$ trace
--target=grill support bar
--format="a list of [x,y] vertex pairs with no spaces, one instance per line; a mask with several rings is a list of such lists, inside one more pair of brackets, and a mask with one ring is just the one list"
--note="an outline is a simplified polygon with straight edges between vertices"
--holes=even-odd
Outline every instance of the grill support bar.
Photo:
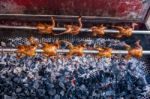
[[[0,25],[0,28],[7,29],[17,29],[30,30],[39,30],[35,27],[27,26],[12,26]],[[150,31],[143,31],[139,30],[135,30],[134,29],[133,34],[150,34]],[[119,33],[119,31],[110,29],[105,30],[106,33]],[[92,32],[91,29],[86,28],[82,28],[81,31],[82,32]],[[52,30],[57,31],[64,31],[67,29],[63,28],[55,28]]]
[[[13,52],[17,51],[17,49],[11,48],[4,48],[6,49],[1,48],[0,51],[1,52]],[[114,50],[113,49],[112,54],[127,54],[128,52],[129,51],[121,50]],[[89,54],[96,54],[100,52],[96,50],[95,50],[84,50],[84,53]],[[69,52],[69,49],[58,49],[57,52],[60,53],[65,53]],[[150,51],[143,51],[143,54],[146,55],[150,55]],[[37,49],[36,51],[37,53],[41,53],[44,51],[41,49]]]

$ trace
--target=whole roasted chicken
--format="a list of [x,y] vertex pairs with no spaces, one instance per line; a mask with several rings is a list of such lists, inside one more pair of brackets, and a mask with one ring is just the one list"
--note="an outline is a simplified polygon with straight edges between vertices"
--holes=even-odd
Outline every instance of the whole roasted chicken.
[[137,42],[136,40],[135,47],[132,48],[130,45],[126,44],[124,45],[128,51],[128,54],[126,55],[126,59],[130,59],[131,57],[140,58],[142,57],[143,53],[143,49],[141,45],[140,44],[140,40],[138,40]]
[[58,55],[57,54],[57,49],[61,48],[60,47],[60,43],[57,39],[55,43],[44,43],[43,45],[43,49],[42,47],[44,56],[49,57]]
[[57,34],[53,34],[55,35],[59,35],[68,34],[75,35],[79,34],[80,31],[82,27],[81,17],[78,18],[79,25],[65,25],[66,30],[64,32]]
[[98,55],[101,59],[103,57],[110,58],[111,58],[112,54],[112,48],[97,48],[98,52],[99,51]]
[[119,38],[126,37],[130,37],[131,36],[134,29],[137,24],[136,23],[132,23],[132,26],[131,27],[127,26],[111,26],[114,28],[118,30],[120,32],[117,34],[115,34],[115,37]]
[[36,55],[36,50],[38,46],[38,42],[32,37],[28,38],[28,39],[30,43],[30,45],[19,45],[17,48],[16,55],[17,53],[17,58],[20,58],[26,56],[32,57]]
[[105,35],[105,31],[106,27],[102,25],[98,26],[95,26],[91,27],[92,32],[92,36],[96,36],[101,37]]
[[55,22],[54,17],[51,17],[52,23],[53,24],[46,24],[40,23],[37,25],[37,29],[38,29],[40,33],[41,31],[41,34],[53,34],[53,30],[55,26]]
[[83,56],[85,47],[86,47],[86,44],[84,43],[78,45],[74,45],[71,43],[67,41],[64,42],[68,43],[69,52],[67,53],[67,57],[70,58],[73,56],[71,55],[82,56]]

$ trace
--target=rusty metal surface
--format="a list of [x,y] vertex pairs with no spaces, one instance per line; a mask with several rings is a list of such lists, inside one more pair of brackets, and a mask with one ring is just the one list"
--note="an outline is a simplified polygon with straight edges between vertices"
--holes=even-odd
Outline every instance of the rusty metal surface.
[[144,18],[148,9],[149,3],[150,5],[149,0],[108,0],[67,0],[26,0],[0,0],[0,13],[23,13],[42,14],[47,14],[66,15],[86,15],[91,16],[110,17],[116,17],[126,19],[140,19]]

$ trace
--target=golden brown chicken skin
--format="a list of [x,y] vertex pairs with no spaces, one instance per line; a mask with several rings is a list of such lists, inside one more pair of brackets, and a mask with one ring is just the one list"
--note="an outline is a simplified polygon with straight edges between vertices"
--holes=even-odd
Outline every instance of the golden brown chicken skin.
[[118,37],[116,38],[129,37],[132,35],[133,29],[134,28],[128,27],[116,26],[112,26],[115,28],[120,32],[114,36]]
[[70,47],[69,51],[70,50],[68,54],[66,55],[69,57],[71,57],[73,55],[79,56],[83,56],[84,53],[83,53],[85,46],[83,45],[79,45],[75,46]]
[[105,29],[107,28],[102,25],[98,26],[95,26],[91,27],[92,32],[92,36],[96,36],[101,37],[105,35]]
[[56,35],[61,35],[68,34],[75,35],[79,34],[82,27],[81,17],[79,17],[78,20],[79,25],[65,25],[66,30],[64,32],[57,34],[53,34]]
[[21,45],[17,47],[17,51],[16,51],[18,59],[19,58],[26,56],[32,57],[36,55],[36,53],[37,45]]
[[55,26],[55,22],[54,17],[51,17],[52,23],[53,24],[47,24],[39,23],[37,26],[37,28],[41,34],[53,34],[53,30]]
[[74,45],[71,43],[67,41],[61,41],[67,43],[68,44],[69,52],[67,53],[67,57],[70,58],[74,55],[79,56],[83,56],[84,54],[84,50],[86,46],[86,44],[84,43],[78,45]]
[[131,57],[140,58],[143,56],[143,49],[141,45],[140,44],[140,40],[138,40],[137,42],[136,40],[135,47],[132,48],[130,45],[126,44],[125,45],[126,49],[128,50],[128,54],[126,55],[126,59],[130,59]]
[[38,43],[33,36],[32,36],[28,38],[28,41],[31,43],[28,45],[19,45],[17,48],[17,52],[16,50],[17,56],[19,58],[26,56],[32,57],[36,55],[36,50],[38,46]]
[[116,37],[119,38],[125,37],[129,37],[132,36],[133,32],[133,31],[135,28],[135,26],[139,25],[136,23],[132,23],[132,26],[111,26],[114,28],[118,30],[120,32],[114,36]]
[[42,47],[44,56],[49,57],[58,55],[57,54],[57,48],[58,50],[60,46],[58,42],[54,42],[56,43],[44,43],[43,45],[43,49]]
[[99,50],[98,56],[101,57],[111,58],[112,54],[112,48],[97,48],[98,52]]

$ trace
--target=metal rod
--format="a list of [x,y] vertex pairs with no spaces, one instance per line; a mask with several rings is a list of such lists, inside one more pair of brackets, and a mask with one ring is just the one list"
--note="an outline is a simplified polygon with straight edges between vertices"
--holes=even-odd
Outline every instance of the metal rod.
[[[73,19],[80,17],[79,16],[67,15],[46,15],[32,14],[0,14],[0,19],[10,19],[8,18],[13,19],[17,19],[22,18],[20,19],[24,18],[26,20],[31,20],[29,19],[35,20],[35,18],[39,18],[43,20],[47,19],[45,18],[50,18],[52,16],[56,17],[57,19],[61,18],[59,19],[65,19],[63,18],[67,19],[72,18],[70,19],[74,18]],[[85,20],[89,19],[87,20],[91,19],[96,21],[97,22],[105,22],[107,19],[107,22],[142,22],[141,19],[142,18],[138,18],[134,19],[136,18],[131,18],[127,19],[118,17],[108,17],[94,16],[82,16],[83,21],[84,20]]]
[[[32,26],[12,26],[0,25],[0,28],[7,29],[18,29],[31,30],[37,30],[37,28]],[[150,34],[150,31],[143,31],[139,30],[135,30],[134,29],[133,34]],[[109,29],[105,30],[106,33],[117,33],[120,31]],[[91,29],[87,28],[83,28],[82,27],[81,32],[91,32]],[[57,31],[64,31],[67,29],[63,28],[55,28],[52,30]]]
[[[14,48],[4,48],[6,49],[0,48],[0,52],[14,52],[18,50]],[[113,49],[112,54],[127,54],[128,52],[129,51],[121,50],[114,50]],[[96,50],[95,50],[84,50],[84,53],[89,54],[96,54],[100,52]],[[58,49],[57,52],[60,53],[65,53],[69,52],[69,49]],[[150,55],[150,51],[143,51],[143,54],[146,55]],[[41,53],[44,51],[41,49],[37,49],[36,51],[37,53]]]
[[[66,15],[43,15],[37,14],[39,15],[35,14],[0,14],[0,16],[6,17],[6,16],[10,17],[14,16],[15,18],[15,16],[19,17],[17,16],[22,17],[51,17],[52,16],[60,18],[77,18],[80,16]],[[113,19],[122,20],[122,18],[118,17],[107,17],[93,16],[82,16],[82,18],[86,18],[97,19],[95,18],[100,19]]]

